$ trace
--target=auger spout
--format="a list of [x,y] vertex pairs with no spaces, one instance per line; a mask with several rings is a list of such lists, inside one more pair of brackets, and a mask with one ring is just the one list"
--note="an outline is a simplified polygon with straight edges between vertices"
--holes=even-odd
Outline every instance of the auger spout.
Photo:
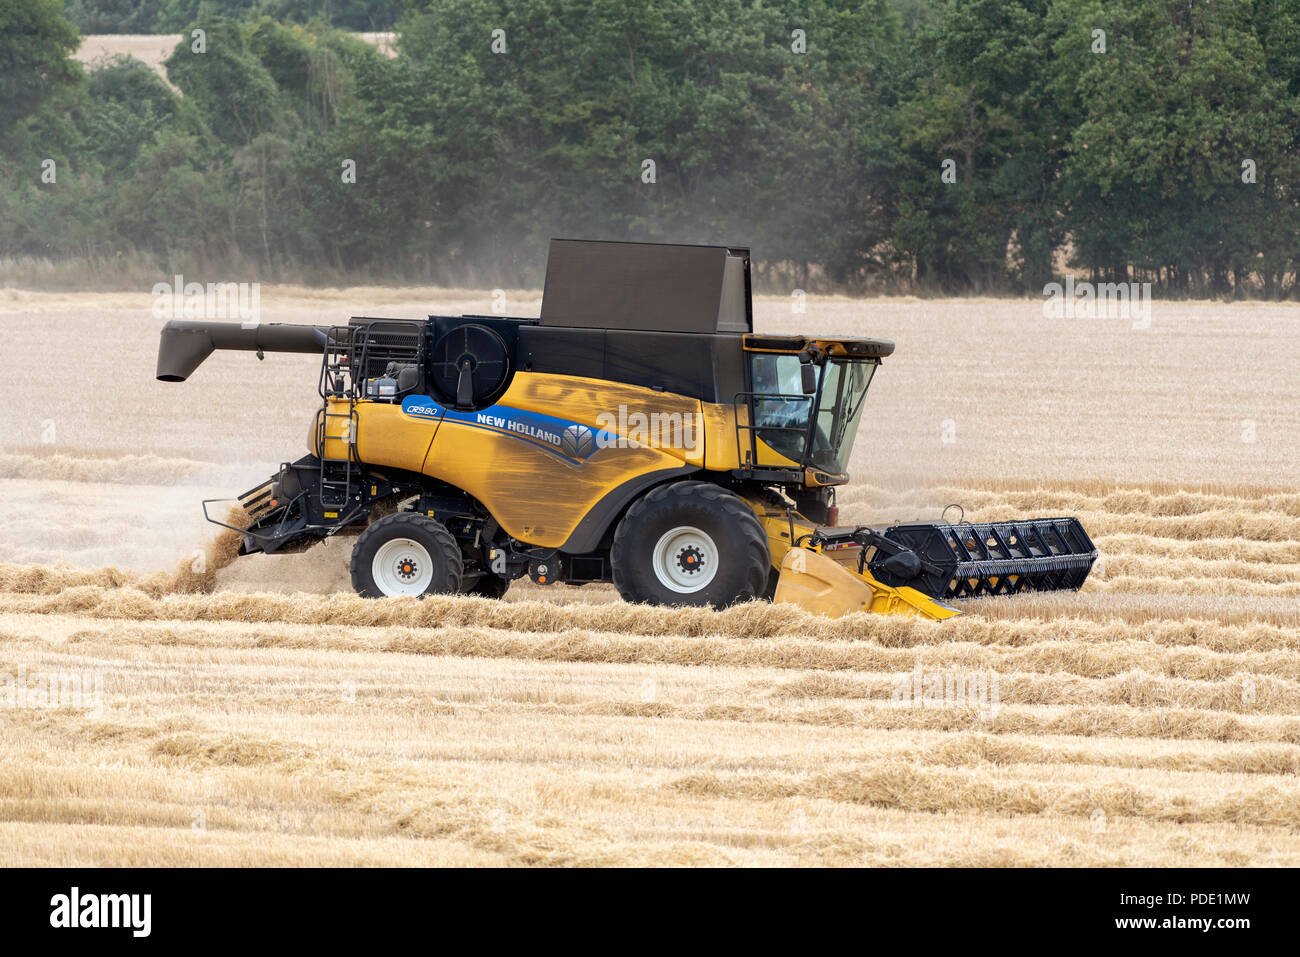
[[238,323],[195,320],[170,320],[162,329],[155,377],[160,381],[175,382],[185,381],[212,352],[219,349],[265,352],[321,353],[328,339],[329,327],[280,323],[249,325]]

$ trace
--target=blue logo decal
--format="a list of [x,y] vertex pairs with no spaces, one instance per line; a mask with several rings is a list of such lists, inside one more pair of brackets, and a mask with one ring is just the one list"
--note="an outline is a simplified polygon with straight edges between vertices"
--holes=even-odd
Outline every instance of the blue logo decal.
[[477,412],[460,412],[442,405],[428,396],[412,395],[402,401],[402,413],[416,418],[441,420],[448,423],[489,430],[525,440],[574,462],[582,462],[591,456],[598,448],[613,444],[616,437],[613,433],[549,415],[495,405]]
[[434,400],[427,396],[415,395],[405,397],[401,405],[403,413],[414,417],[430,419],[442,418],[444,411]]

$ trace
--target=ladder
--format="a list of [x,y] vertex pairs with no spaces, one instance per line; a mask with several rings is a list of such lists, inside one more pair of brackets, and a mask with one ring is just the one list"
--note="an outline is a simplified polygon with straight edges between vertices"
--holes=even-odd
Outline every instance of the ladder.
[[[331,327],[327,336],[318,391],[322,399],[321,411],[317,419],[316,443],[319,459],[319,499],[326,519],[344,519],[348,512],[364,507],[357,491],[362,484],[364,468],[357,453],[358,401],[374,397],[367,394],[368,383],[391,363],[412,365],[422,370],[425,358],[424,322],[412,320],[383,320],[354,318],[348,325]],[[343,456],[327,456],[327,435],[336,443],[342,437],[345,452]],[[346,420],[342,429],[333,428],[340,420]],[[332,411],[341,406],[346,400],[346,411]]]
[[[316,444],[319,460],[319,501],[328,518],[337,518],[337,513],[350,505],[354,478],[359,466],[356,457],[356,390],[352,365],[353,346],[352,340],[353,328],[337,325],[330,330],[326,343],[319,391],[322,398],[322,405],[316,426]],[[327,436],[341,434],[338,430],[331,430],[331,423],[342,419],[347,421],[341,432],[346,452],[344,457],[327,456]],[[347,399],[347,412],[331,411],[340,399]]]

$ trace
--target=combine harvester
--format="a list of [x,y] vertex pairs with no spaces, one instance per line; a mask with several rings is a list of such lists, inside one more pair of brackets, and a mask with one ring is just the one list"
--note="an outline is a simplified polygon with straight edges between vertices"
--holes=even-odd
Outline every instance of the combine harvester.
[[308,452],[238,500],[250,517],[239,553],[299,551],[338,532],[358,533],[349,567],[355,590],[368,597],[462,593],[499,597],[525,573],[538,584],[612,582],[628,602],[721,607],[757,598],[789,601],[832,616],[854,611],[951,617],[951,599],[1081,587],[1096,557],[1094,546],[1075,517],[983,524],[905,524],[883,529],[838,526],[834,488],[848,482],[847,466],[872,374],[895,347],[887,340],[753,333],[749,254],[738,248],[556,240],[551,243],[541,319],[473,316],[405,320],[356,318],[341,326],[170,321],[162,331],[156,375],[161,381],[182,382],[216,349],[323,354],[318,389],[323,402],[310,431]]

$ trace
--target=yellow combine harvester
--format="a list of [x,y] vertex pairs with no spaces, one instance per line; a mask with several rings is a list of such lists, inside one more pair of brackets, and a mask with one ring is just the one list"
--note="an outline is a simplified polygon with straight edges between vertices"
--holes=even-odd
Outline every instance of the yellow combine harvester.
[[944,618],[957,614],[952,598],[1081,586],[1097,554],[1077,519],[1045,519],[983,525],[912,524],[882,530],[838,526],[834,489],[848,481],[847,466],[872,375],[895,346],[879,339],[753,333],[748,250],[738,248],[555,240],[551,247],[540,319],[477,315],[409,320],[354,318],[346,326],[259,325],[172,320],[163,329],[156,374],[163,381],[183,381],[216,349],[321,353],[320,408],[310,429],[307,454],[238,499],[253,521],[242,532],[241,553],[297,551],[340,532],[357,534],[350,567],[355,590],[370,597],[464,592],[499,597],[525,573],[539,584],[612,582],[626,600],[667,605],[723,605],[770,597],[834,615],[856,610]]

